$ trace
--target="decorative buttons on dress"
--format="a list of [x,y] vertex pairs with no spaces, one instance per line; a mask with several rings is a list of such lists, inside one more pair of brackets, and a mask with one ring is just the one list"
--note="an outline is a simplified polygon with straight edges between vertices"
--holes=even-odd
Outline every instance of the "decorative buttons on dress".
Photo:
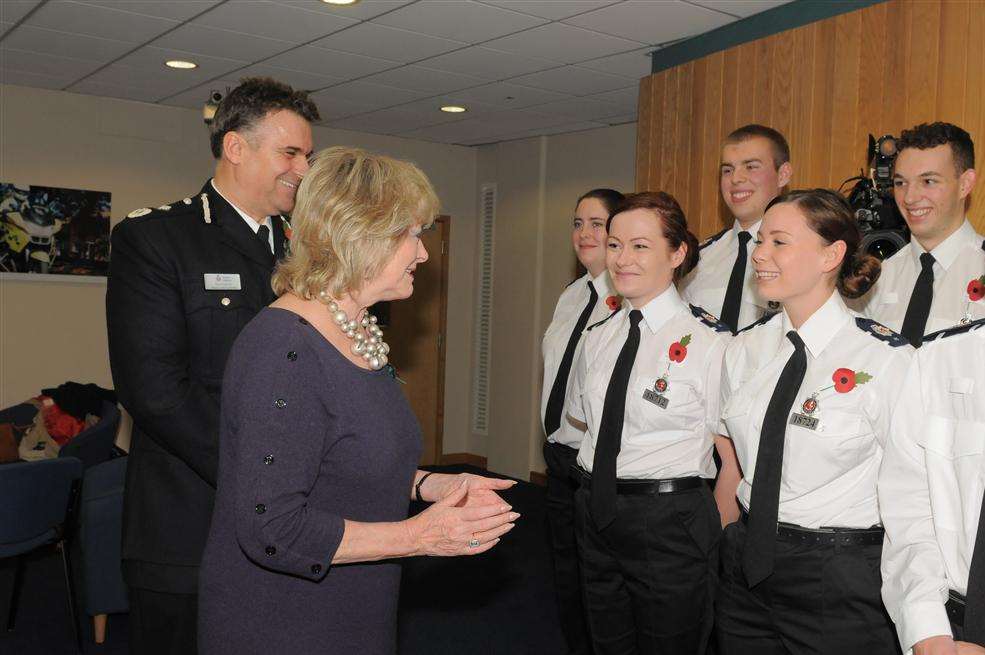
[[266,510],[266,508],[264,504],[257,504],[255,508],[256,513],[259,515],[259,514],[263,514]]
[[277,408],[283,408],[287,406],[287,401],[279,398],[274,403]]
[[220,302],[224,306],[229,306],[231,302],[230,298],[228,297],[223,297]]
[[297,352],[295,351],[288,351],[287,356],[288,360],[292,361],[296,361],[298,357]]
[[316,575],[320,574],[322,568],[320,564],[315,564],[311,566],[311,570],[312,574]]
[[275,547],[273,546],[267,546],[264,551],[266,555],[270,556],[274,556],[277,552]]
[[272,454],[271,454],[269,454],[264,457],[263,461],[265,465],[270,465],[275,462],[274,457]]

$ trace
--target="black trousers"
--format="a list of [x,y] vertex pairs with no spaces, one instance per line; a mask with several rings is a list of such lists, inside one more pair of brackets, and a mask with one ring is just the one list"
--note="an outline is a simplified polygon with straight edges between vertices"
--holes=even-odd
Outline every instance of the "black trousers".
[[585,484],[576,493],[576,526],[589,628],[596,655],[704,655],[712,632],[714,595],[717,584],[718,550],[721,533],[720,517],[710,489],[707,485],[677,493],[617,496],[617,519],[601,531],[594,525],[589,508],[589,487]]
[[195,655],[197,651],[197,630],[198,596],[190,594],[175,594],[158,592],[141,588],[129,587],[129,606],[130,652],[136,655]]
[[553,561],[556,595],[561,627],[571,655],[588,655],[592,653],[582,596],[574,517],[574,495],[577,485],[571,474],[572,467],[576,464],[577,450],[561,444],[545,442],[543,452],[547,468],[547,513],[548,531]]
[[894,627],[883,606],[880,595],[881,581],[880,569],[881,545],[805,545],[777,539],[774,573],[753,589],[749,588],[742,569],[742,554],[746,536],[746,525],[741,520],[726,527],[721,551],[722,578],[718,596],[717,623],[718,649],[720,655],[898,655],[900,651]]

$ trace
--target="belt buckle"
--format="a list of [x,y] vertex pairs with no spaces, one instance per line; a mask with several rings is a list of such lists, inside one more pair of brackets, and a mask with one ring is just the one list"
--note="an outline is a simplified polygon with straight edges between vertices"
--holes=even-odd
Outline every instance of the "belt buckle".
[[657,493],[670,493],[674,491],[674,480],[662,480],[657,483]]

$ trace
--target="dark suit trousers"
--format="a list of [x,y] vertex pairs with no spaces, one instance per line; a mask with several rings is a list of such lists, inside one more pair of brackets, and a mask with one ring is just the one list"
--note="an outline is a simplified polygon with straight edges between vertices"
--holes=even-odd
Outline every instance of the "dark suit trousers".
[[195,655],[197,651],[197,627],[198,595],[163,593],[145,589],[129,587],[129,606],[130,652],[136,655]]
[[740,521],[726,526],[722,549],[722,580],[718,595],[717,626],[719,655],[896,655],[900,652],[894,627],[883,606],[880,595],[881,581],[880,569],[881,545],[804,545],[778,539],[776,543],[775,568],[771,576],[750,590],[742,570],[742,553],[746,536],[746,525]]
[[721,530],[718,510],[708,486],[669,494],[617,495],[617,519],[602,531],[598,530],[590,514],[588,485],[583,485],[576,493],[576,526],[590,632],[596,655],[704,655],[712,632],[714,595],[717,584],[718,552]]
[[561,627],[571,655],[589,655],[592,653],[583,603],[575,532],[574,511],[574,492],[578,488],[571,475],[572,466],[576,464],[577,450],[561,444],[544,442],[543,453],[547,467],[547,520],[555,577],[555,587]]

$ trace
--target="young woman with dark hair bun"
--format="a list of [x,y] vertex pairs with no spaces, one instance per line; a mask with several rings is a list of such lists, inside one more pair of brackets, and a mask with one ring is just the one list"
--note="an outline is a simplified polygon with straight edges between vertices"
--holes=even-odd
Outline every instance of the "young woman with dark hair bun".
[[735,449],[725,458],[716,491],[735,490],[739,506],[726,513],[737,519],[725,528],[722,550],[723,572],[717,608],[719,654],[859,653],[889,655],[899,652],[893,629],[880,597],[880,559],[883,537],[876,491],[877,475],[888,438],[891,409],[914,349],[900,335],[849,310],[843,299],[862,296],[879,277],[879,261],[859,251],[861,236],[846,200],[832,190],[814,189],[788,192],[770,202],[761,225],[752,257],[759,293],[767,300],[782,303],[783,309],[738,334],[726,349],[721,386],[721,435],[727,435]]
[[579,488],[575,495],[575,517],[586,608],[594,654],[703,655],[711,635],[721,529],[720,516],[709,484],[715,473],[712,452],[719,419],[721,363],[730,332],[707,312],[682,300],[673,283],[695,266],[699,247],[676,200],[665,192],[631,194],[616,206],[609,221],[606,264],[623,302],[616,313],[587,331],[568,395],[567,417],[587,430],[578,455]]

